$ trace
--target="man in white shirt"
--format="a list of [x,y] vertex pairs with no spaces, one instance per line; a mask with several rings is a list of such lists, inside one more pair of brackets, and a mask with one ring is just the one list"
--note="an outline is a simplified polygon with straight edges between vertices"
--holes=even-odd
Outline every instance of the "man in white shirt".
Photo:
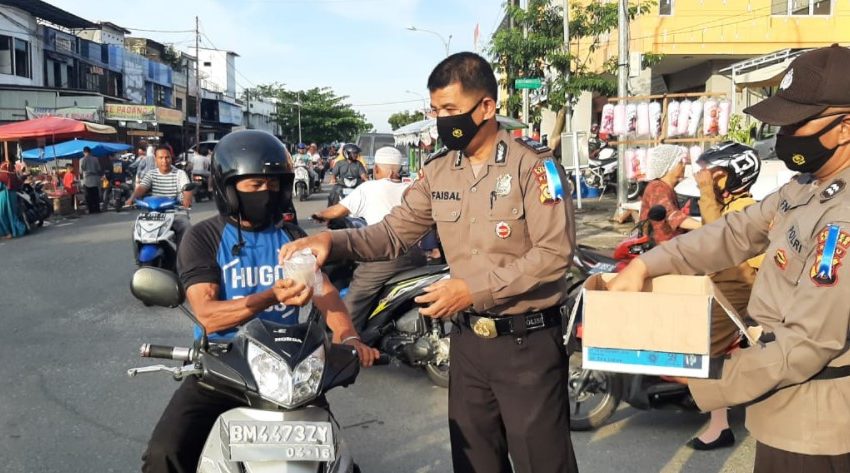
[[209,154],[209,149],[205,146],[200,146],[198,152],[192,154],[191,161],[191,169],[192,175],[199,175],[208,179],[210,176],[210,170],[211,162]]
[[[184,190],[185,186],[190,182],[185,172],[172,166],[172,157],[170,149],[165,146],[161,145],[156,148],[155,154],[157,167],[149,172],[144,176],[131,197],[127,202],[127,206],[131,206],[134,200],[140,199],[149,192],[154,196],[172,197],[182,202],[183,208],[190,209],[192,202],[192,191]],[[188,213],[176,213],[172,225],[175,235],[175,239],[178,246],[190,224]]]
[[[368,225],[379,223],[396,206],[400,204],[405,191],[410,184],[401,182],[400,173],[404,157],[395,147],[383,147],[375,152],[374,180],[365,182],[356,188],[339,203],[313,215],[313,220],[324,221],[350,216],[364,219]],[[396,274],[424,265],[425,257],[417,246],[396,260],[360,263],[354,273],[348,292],[344,300],[358,331],[363,329],[368,319],[368,309],[379,295],[384,284]]]

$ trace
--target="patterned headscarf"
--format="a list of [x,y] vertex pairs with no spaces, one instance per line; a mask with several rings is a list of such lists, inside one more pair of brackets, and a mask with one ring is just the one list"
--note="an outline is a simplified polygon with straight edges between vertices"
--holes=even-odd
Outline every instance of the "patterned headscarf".
[[647,178],[650,180],[661,178],[671,170],[681,159],[680,147],[672,144],[662,144],[650,150],[648,160]]

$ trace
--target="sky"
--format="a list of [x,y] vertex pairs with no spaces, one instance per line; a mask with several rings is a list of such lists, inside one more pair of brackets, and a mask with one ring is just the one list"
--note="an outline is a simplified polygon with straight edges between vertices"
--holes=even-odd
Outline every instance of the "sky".
[[[408,26],[434,31],[450,42],[450,52],[474,51],[473,33],[477,23],[480,29],[479,47],[484,49],[503,14],[503,0],[145,0],[46,0],[52,4],[91,21],[109,21],[133,31],[132,36],[142,36],[164,43],[173,43],[177,49],[186,50],[194,45],[194,17],[200,16],[201,46],[230,50],[237,53],[237,89],[275,82],[283,83],[288,89],[301,90],[319,86],[330,86],[337,95],[349,96],[349,103],[366,116],[378,132],[389,132],[388,116],[397,111],[421,109],[427,97],[426,80],[431,70],[445,55],[444,42],[435,34],[407,30]],[[179,33],[147,32],[143,30],[180,31]]]

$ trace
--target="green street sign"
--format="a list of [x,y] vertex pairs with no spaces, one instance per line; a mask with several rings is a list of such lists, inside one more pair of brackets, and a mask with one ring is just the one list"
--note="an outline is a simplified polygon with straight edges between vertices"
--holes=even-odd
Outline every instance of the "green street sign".
[[515,79],[515,89],[538,89],[542,87],[542,78],[527,78],[525,79]]

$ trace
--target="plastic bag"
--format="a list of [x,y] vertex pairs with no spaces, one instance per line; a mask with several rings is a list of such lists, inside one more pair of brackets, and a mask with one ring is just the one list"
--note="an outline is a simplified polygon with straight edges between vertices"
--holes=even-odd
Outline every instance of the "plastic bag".
[[680,103],[677,101],[670,101],[668,104],[667,114],[668,116],[667,133],[667,137],[673,137],[678,136],[678,129],[680,110]]
[[600,126],[600,133],[607,134],[614,134],[614,104],[605,104],[602,110],[602,114]]
[[637,135],[641,136],[645,136],[649,135],[650,131],[650,127],[649,104],[646,102],[642,102],[637,105],[637,120],[636,131]]
[[613,133],[618,136],[627,134],[626,108],[623,103],[619,103],[614,106]]
[[655,138],[659,136],[661,129],[661,104],[657,102],[652,102],[648,105],[649,121],[649,131],[650,137]]
[[700,120],[703,110],[703,105],[698,101],[694,101],[691,105],[690,109],[689,124],[688,122],[687,136],[691,137],[696,136],[699,128]]
[[637,119],[637,104],[631,103],[626,105],[625,111],[627,128],[626,132],[633,135],[636,131]]
[[714,136],[718,134],[719,128],[719,109],[717,101],[713,99],[709,99],[705,102],[704,109],[704,120],[703,131],[706,136]]
[[694,102],[687,100],[683,100],[680,104],[677,128],[677,136],[686,136],[688,132],[688,127],[689,123],[691,106]]
[[719,102],[718,107],[719,107],[718,130],[718,135],[726,135],[729,130],[729,123],[730,119],[731,105],[728,100],[724,100]]

